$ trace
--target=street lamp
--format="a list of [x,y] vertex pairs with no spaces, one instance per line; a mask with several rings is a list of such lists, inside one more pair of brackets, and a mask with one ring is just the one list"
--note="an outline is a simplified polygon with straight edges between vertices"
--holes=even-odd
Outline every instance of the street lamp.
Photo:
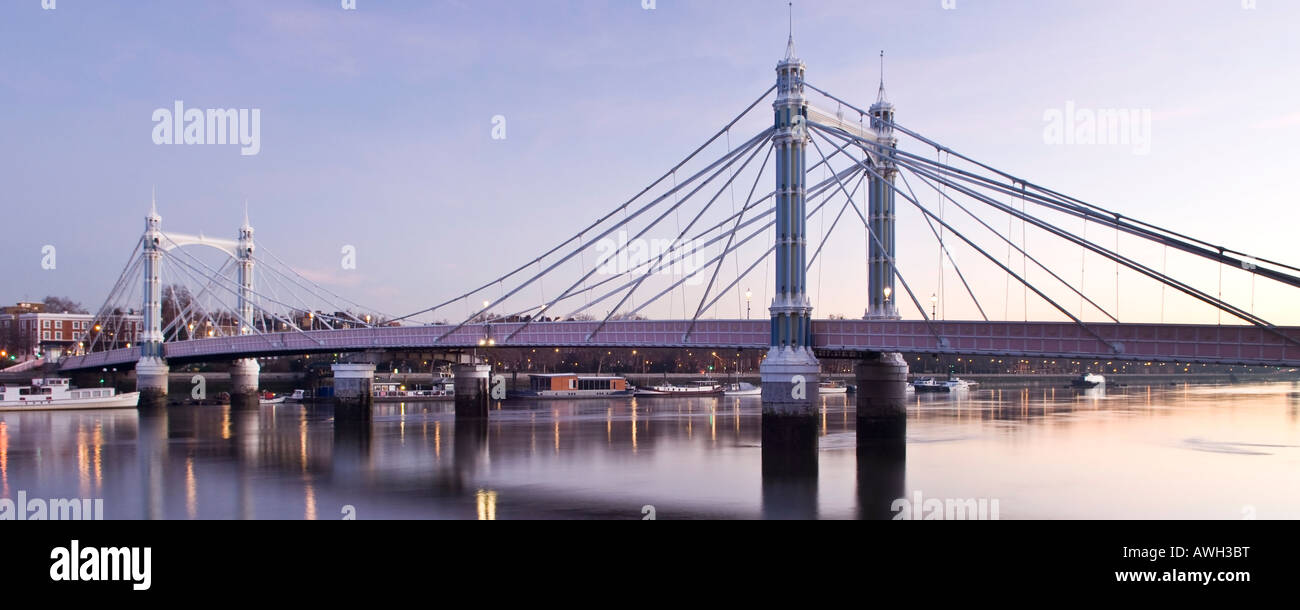
[[932,304],[932,313],[931,317],[932,319],[936,318],[937,302],[938,301],[937,294],[932,293],[932,295],[930,299]]
[[752,290],[747,289],[745,294],[746,302],[746,320],[750,319],[751,300],[753,295]]
[[883,288],[884,304],[884,308],[887,313],[889,310],[889,306],[890,300],[892,293],[892,288],[888,286]]

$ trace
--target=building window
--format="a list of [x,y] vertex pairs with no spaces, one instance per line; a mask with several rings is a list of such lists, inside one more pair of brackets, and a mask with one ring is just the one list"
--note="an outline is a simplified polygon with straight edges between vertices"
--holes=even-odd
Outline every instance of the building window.
[[54,326],[56,328],[63,328],[63,320],[56,320]]
[[61,341],[63,336],[63,332],[61,331],[55,331],[55,335],[54,339],[57,341]]
[[50,332],[48,331],[42,331],[42,339],[45,340],[49,340],[50,338]]
[[42,328],[46,329],[50,328],[50,320],[42,320]]

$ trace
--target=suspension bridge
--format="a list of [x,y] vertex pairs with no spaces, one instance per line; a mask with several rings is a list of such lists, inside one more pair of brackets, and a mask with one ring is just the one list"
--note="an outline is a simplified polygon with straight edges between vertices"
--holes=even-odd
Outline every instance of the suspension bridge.
[[[633,196],[545,252],[500,276],[413,314],[393,316],[356,304],[310,281],[256,242],[247,215],[235,241],[165,232],[155,205],[121,277],[98,313],[84,352],[62,359],[62,371],[134,365],[141,392],[165,395],[168,365],[202,361],[230,361],[236,392],[257,391],[258,357],[300,354],[416,350],[466,354],[501,347],[564,348],[650,347],[767,349],[761,368],[765,421],[804,420],[816,410],[819,358],[857,359],[858,417],[896,431],[904,418],[902,394],[908,368],[900,352],[1286,366],[1300,366],[1300,328],[1279,326],[1204,286],[1204,277],[1174,277],[1163,262],[1144,260],[1137,247],[1122,253],[1118,236],[1215,266],[1289,289],[1300,288],[1300,269],[1140,220],[1063,193],[964,154],[898,123],[882,77],[876,101],[865,109],[809,82],[791,35],[774,84],[678,163]],[[1219,324],[1121,323],[1118,278],[1113,306],[1086,289],[1083,272],[1064,269],[1062,250],[1100,260],[1166,292],[1204,305],[1222,316]],[[837,229],[862,241],[866,279],[862,319],[814,319],[808,273],[828,261],[828,242]],[[911,261],[897,261],[897,221],[910,216],[935,238],[943,267],[977,316],[959,321],[938,319],[918,277],[903,274]],[[1021,320],[991,318],[1010,296],[990,297],[971,272],[996,273],[1046,310],[1051,319],[1031,320],[1027,303]],[[457,416],[486,417],[488,365],[475,362],[457,367]],[[740,319],[740,294],[747,278],[769,283],[771,300],[767,320]],[[127,311],[142,311],[145,331],[135,342],[112,330]],[[359,363],[339,376],[366,385],[374,369]],[[645,252],[644,240],[670,234],[663,248]],[[194,253],[200,249],[218,252],[222,262],[213,263]],[[735,297],[737,318],[717,315]],[[819,239],[810,238],[809,222],[824,221]],[[1036,242],[1032,253],[1025,237],[1032,227]],[[736,133],[749,136],[733,147]],[[1114,244],[1097,237],[1114,233]]]

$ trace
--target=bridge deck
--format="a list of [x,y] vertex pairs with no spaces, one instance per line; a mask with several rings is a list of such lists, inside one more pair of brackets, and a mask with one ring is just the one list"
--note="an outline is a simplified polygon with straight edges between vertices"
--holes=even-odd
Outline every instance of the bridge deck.
[[[1300,347],[1258,327],[1240,326],[1147,324],[1088,324],[1102,341],[1074,323],[952,321],[928,323],[917,321],[818,320],[814,322],[815,346],[818,351],[840,355],[888,351],[1040,358],[1117,359],[1279,366],[1300,366]],[[506,338],[523,325],[518,323],[468,325],[442,338],[452,327],[436,326],[350,329],[207,338],[165,344],[165,357],[172,362],[188,362],[309,353],[351,352],[390,349],[426,350],[475,348],[491,339],[497,347],[638,347],[752,349],[767,347],[769,340],[768,320],[700,320],[686,337],[690,321],[614,321],[589,340],[598,322],[548,322],[531,324],[507,342]],[[140,356],[135,347],[66,358],[60,367],[66,371],[133,364]],[[1300,340],[1300,327],[1278,329],[1292,339]]]

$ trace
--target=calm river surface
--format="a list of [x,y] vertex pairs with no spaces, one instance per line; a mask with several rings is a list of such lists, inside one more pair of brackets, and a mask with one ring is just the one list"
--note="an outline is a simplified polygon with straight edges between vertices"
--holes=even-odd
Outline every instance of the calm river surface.
[[1086,518],[1300,519],[1300,399],[1288,396],[1300,386],[1278,384],[1143,386],[1113,388],[1101,395],[1066,389],[1010,387],[976,390],[964,396],[911,398],[906,451],[860,458],[856,449],[852,395],[824,396],[818,472],[794,485],[763,480],[758,398],[511,402],[494,409],[486,427],[456,426],[450,403],[377,404],[370,429],[335,429],[330,407],[283,405],[236,413],[225,407],[173,407],[158,416],[128,411],[0,413],[0,498],[103,498],[106,519],[224,519],[457,518],[643,518],[643,510],[658,519],[808,516],[839,518],[888,517],[892,498],[996,498],[1001,519]]

